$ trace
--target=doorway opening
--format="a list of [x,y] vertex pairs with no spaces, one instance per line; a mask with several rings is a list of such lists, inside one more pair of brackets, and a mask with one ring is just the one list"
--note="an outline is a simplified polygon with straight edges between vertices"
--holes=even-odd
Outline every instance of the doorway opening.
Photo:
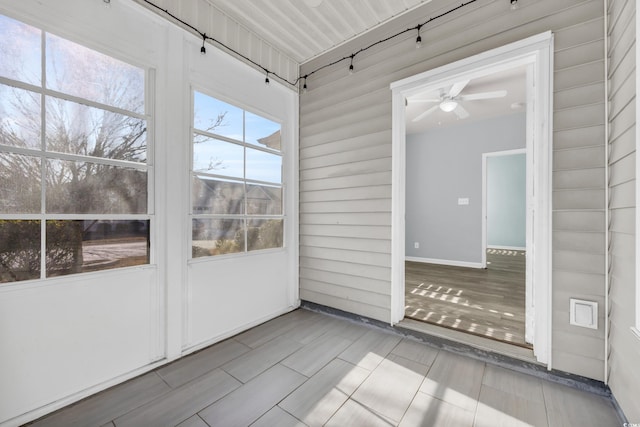
[[[407,126],[406,148],[405,227],[406,252],[405,257],[405,317],[529,348],[531,343],[525,340],[526,274],[526,118],[528,66],[519,66],[472,79],[466,79],[435,89],[428,85],[423,91],[407,98],[406,120]],[[455,103],[453,111],[443,110],[443,103]]]
[[[532,347],[536,360],[550,367],[551,263],[551,165],[552,33],[545,33],[393,83],[393,155],[392,252],[392,324],[399,322],[406,316],[522,346]],[[494,153],[521,149],[526,163],[524,246],[489,244],[488,239],[486,187],[486,160]],[[522,85],[521,99],[517,99],[517,86],[508,87],[510,78]],[[512,306],[503,303],[511,299]],[[417,302],[426,301],[422,308]]]

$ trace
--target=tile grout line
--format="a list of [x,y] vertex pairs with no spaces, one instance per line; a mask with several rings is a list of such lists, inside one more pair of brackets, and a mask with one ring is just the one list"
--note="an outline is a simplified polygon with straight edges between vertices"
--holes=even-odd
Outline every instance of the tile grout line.
[[194,416],[195,416],[203,422],[206,426],[211,427],[213,427],[203,419],[199,414],[202,410],[200,411],[195,413]]

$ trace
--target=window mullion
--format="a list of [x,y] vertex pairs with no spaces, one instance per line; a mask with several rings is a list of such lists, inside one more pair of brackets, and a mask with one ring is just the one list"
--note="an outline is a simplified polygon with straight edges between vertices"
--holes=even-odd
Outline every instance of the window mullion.
[[[244,200],[244,210],[243,212],[244,216],[243,220],[244,238],[244,253],[248,252],[248,221],[247,217],[248,213],[247,180],[247,148],[245,144],[243,151],[243,178]],[[243,122],[243,143],[246,144],[246,115],[246,111],[243,110],[242,114]]]
[[41,103],[40,108],[41,124],[40,146],[41,150],[40,152],[41,200],[40,233],[40,279],[46,278],[46,222],[45,218],[46,210],[46,163],[43,155],[46,149],[46,98],[44,93],[46,86],[46,32],[41,30],[41,80],[40,97]]

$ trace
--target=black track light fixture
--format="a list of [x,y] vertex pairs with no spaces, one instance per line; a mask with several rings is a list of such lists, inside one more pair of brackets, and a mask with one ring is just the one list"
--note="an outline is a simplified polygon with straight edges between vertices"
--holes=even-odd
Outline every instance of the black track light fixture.
[[203,33],[202,36],[203,41],[202,42],[202,46],[200,50],[201,54],[204,55],[206,54],[205,41],[206,43],[206,33]]
[[418,34],[416,40],[416,48],[420,48],[422,44],[422,40],[420,32],[422,26],[421,24],[417,26],[417,28]]
[[302,92],[305,93],[306,93],[308,89],[307,84],[307,75],[306,75],[302,78],[304,79],[303,83]]
[[266,71],[266,74],[265,83],[268,87],[270,84],[269,75],[269,71],[264,70]]
[[355,55],[356,54],[352,54],[350,57],[349,74],[353,74],[354,72],[354,67],[353,62]]
[[515,10],[518,9],[519,5],[518,4],[518,0],[510,0],[511,10]]

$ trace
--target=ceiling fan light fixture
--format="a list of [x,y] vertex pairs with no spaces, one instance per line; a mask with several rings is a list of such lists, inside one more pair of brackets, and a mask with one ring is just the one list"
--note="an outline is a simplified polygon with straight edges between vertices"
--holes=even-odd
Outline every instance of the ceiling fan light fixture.
[[458,105],[457,101],[451,100],[445,100],[440,103],[439,108],[444,112],[452,112]]

